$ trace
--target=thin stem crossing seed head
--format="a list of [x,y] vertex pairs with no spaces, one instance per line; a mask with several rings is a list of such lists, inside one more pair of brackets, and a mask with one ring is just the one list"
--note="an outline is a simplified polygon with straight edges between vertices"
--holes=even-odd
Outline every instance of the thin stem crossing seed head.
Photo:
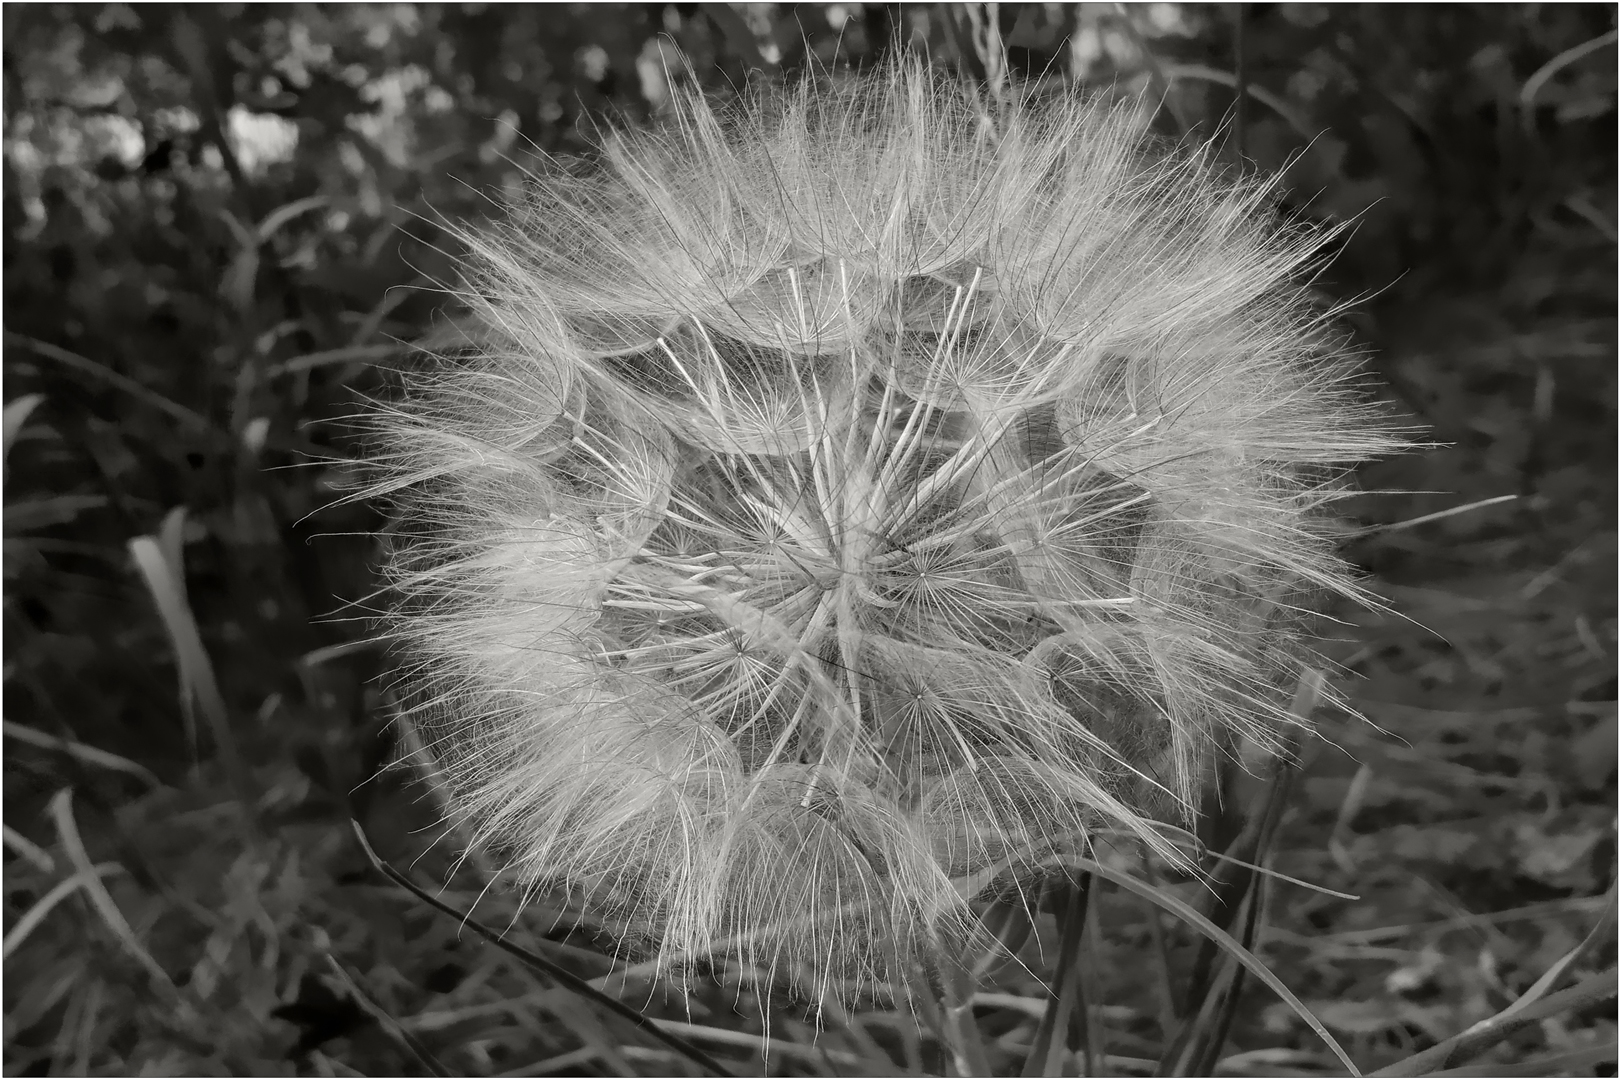
[[671,961],[719,948],[763,970],[862,980],[973,933],[968,894],[997,875],[1024,873],[1110,833],[1166,847],[1153,820],[1191,813],[1215,757],[1242,741],[1273,748],[1289,724],[1286,689],[1301,669],[1299,598],[1317,590],[1353,591],[1318,516],[1347,467],[1395,445],[1360,398],[1341,347],[1297,280],[1316,260],[1321,234],[1274,224],[1268,187],[1222,175],[1204,154],[1148,146],[1135,111],[1067,97],[1011,103],[994,115],[920,65],[812,86],[725,115],[689,96],[660,127],[608,137],[598,172],[547,174],[504,224],[471,240],[472,343],[380,413],[375,492],[397,508],[395,633],[409,659],[412,712],[444,769],[452,811],[519,881],[570,886],[599,915]]

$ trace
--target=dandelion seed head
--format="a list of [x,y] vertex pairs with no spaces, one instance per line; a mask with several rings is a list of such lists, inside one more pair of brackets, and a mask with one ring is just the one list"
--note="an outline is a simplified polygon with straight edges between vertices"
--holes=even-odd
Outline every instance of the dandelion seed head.
[[919,65],[830,86],[805,86],[728,115],[688,97],[661,127],[609,137],[597,173],[544,175],[502,226],[470,235],[468,343],[380,414],[375,493],[397,509],[390,568],[415,721],[441,763],[453,816],[522,883],[567,885],[626,941],[671,962],[725,952],[773,978],[886,980],[911,959],[974,934],[966,881],[1028,873],[1111,832],[1167,849],[1153,819],[1194,813],[1214,760],[1241,740],[1276,748],[1289,724],[1287,689],[1306,661],[1298,630],[1301,596],[1351,586],[1318,517],[1347,467],[1396,445],[1356,394],[1352,367],[1297,281],[1323,238],[1273,223],[1267,187],[1221,175],[1204,154],[1148,146],[1136,112],[1069,97],[1012,103],[994,117]]

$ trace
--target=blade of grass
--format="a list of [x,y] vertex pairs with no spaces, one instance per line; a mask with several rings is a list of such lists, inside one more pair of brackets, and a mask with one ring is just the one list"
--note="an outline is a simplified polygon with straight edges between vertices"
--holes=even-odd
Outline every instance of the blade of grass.
[[858,1067],[867,1064],[861,1058],[842,1051],[829,1051],[813,1046],[788,1041],[769,1036],[676,1020],[664,1020],[657,1023],[694,1038],[699,1038],[721,1045],[757,1052],[767,1056],[777,1054],[813,1064],[822,1064],[830,1057],[841,1059],[845,1065]]
[[180,700],[189,738],[196,744],[195,708],[199,708],[208,724],[215,746],[243,808],[246,820],[251,821],[254,804],[248,779],[211,662],[202,641],[200,631],[186,601],[182,567],[171,564],[160,540],[149,535],[130,539],[128,548],[158,609],[179,663]]
[[899,1050],[905,1064],[899,1075],[914,1076],[934,1075],[925,1068],[922,1053],[922,1041],[924,1033],[915,1013],[908,1009],[873,1008],[861,1011],[861,1020],[865,1025],[882,1027],[890,1031],[899,1044]]
[[[548,1045],[547,1031],[554,1031],[557,1020],[584,1043],[584,1060],[599,1059],[617,1075],[634,1076],[635,1070],[619,1051],[619,1042],[592,1010],[580,1008],[577,1000],[527,968],[519,967],[515,975],[527,980],[532,989],[527,992],[466,1006],[434,1009],[400,1019],[401,1026],[412,1032],[443,1031],[472,1021],[510,1019],[536,1038],[539,1045]],[[498,966],[505,963],[499,956],[490,956],[491,963]]]
[[185,575],[184,541],[186,518],[186,509],[183,505],[174,507],[164,516],[155,537],[168,565],[173,571],[173,579],[181,601],[189,608],[189,595]]
[[[1566,50],[1544,64],[1525,81],[1519,95],[1521,108],[1528,113],[1532,108],[1542,88],[1563,68],[1604,47],[1615,43],[1620,36],[1620,32],[1612,30]],[[1533,122],[1527,118],[1526,125]]]
[[353,345],[315,352],[281,361],[270,366],[266,372],[266,377],[271,378],[308,371],[324,366],[330,365],[381,360],[404,351],[408,346],[390,343],[386,344]]
[[201,430],[218,439],[224,436],[204,416],[161,395],[102,364],[57,346],[11,331],[4,331],[4,339],[6,343],[27,349],[42,357],[105,382],[140,400],[145,402],[184,424]]
[[1195,63],[1163,65],[1162,72],[1167,86],[1178,80],[1204,81],[1231,88],[1245,99],[1250,98],[1263,104],[1295,131],[1310,141],[1316,137],[1308,121],[1282,98],[1234,73]]
[[49,810],[60,842],[78,876],[83,879],[80,886],[96,911],[124,949],[146,972],[159,988],[171,994],[178,993],[176,986],[164,970],[141,945],[102,881],[102,877],[91,863],[82,841],[72,809],[72,788],[64,788],[51,799]]
[[[1085,953],[1077,953],[1075,960],[1078,974],[1077,995],[1080,1045],[1085,1055],[1085,1063],[1088,1075],[1102,1077],[1108,1076],[1110,1056],[1107,1045],[1107,1027],[1101,1022],[1104,1018],[1100,1011],[1094,1018],[1088,1002],[1096,998],[1095,984],[1092,980],[1093,964],[1087,962],[1087,956],[1095,957],[1088,943]],[[1085,917],[1088,942],[1101,942],[1100,905],[1088,903]],[[1091,884],[1088,880],[1087,889],[1089,894]]]
[[[1249,869],[1253,864],[1250,860],[1261,825],[1256,817],[1250,816],[1238,824],[1236,836],[1230,834],[1226,854],[1233,857],[1215,863],[1205,877],[1206,899],[1205,912],[1214,924],[1224,931],[1230,930],[1238,918],[1253,877]],[[1189,972],[1184,1001],[1184,1014],[1198,1013],[1214,973],[1214,965],[1221,954],[1214,942],[1207,939],[1200,943]],[[1234,809],[1227,815],[1232,818],[1240,818]]]
[[1109,26],[1123,34],[1133,45],[1141,59],[1142,71],[1148,76],[1150,97],[1158,102],[1158,107],[1170,115],[1176,126],[1177,136],[1186,136],[1192,132],[1194,123],[1172,89],[1172,79],[1157,52],[1144,38],[1132,17],[1132,10],[1124,3],[1109,4],[1111,17],[1105,16]]
[[[1155,971],[1160,992],[1158,1021],[1164,1037],[1168,1039],[1179,1026],[1177,1022],[1185,1013],[1185,1003],[1170,952],[1171,943],[1163,925],[1158,908],[1146,897],[1138,897],[1148,924],[1156,961]],[[1150,888],[1162,888],[1151,854],[1145,845],[1138,844],[1139,858]]]
[[329,197],[322,195],[314,195],[291,201],[270,212],[257,226],[255,237],[258,243],[263,244],[272,238],[282,227],[302,214],[324,207],[330,203]]
[[366,1074],[361,1073],[339,1060],[328,1056],[319,1050],[313,1050],[309,1055],[311,1063],[320,1070],[317,1075],[325,1077],[345,1077],[365,1080]]
[[[1297,751],[1297,739],[1291,739],[1276,759],[1264,786],[1256,795],[1242,825],[1210,874],[1211,903],[1208,915],[1225,932],[1244,911],[1248,918],[1240,943],[1246,950],[1252,947],[1258,911],[1255,902],[1266,869],[1262,866],[1288,803],[1293,769],[1291,762]],[[1205,939],[1197,954],[1189,977],[1186,1012],[1216,1020],[1222,1013],[1205,1014],[1204,1000],[1216,978],[1229,979],[1238,986],[1242,980],[1215,970],[1216,960],[1231,964],[1231,957],[1222,955],[1213,939]],[[1179,1048],[1166,1062],[1175,1061],[1191,1046],[1191,1057],[1179,1061],[1176,1067],[1187,1068],[1203,1062],[1211,1067],[1220,1047],[1209,1048],[1208,1039],[1224,1038],[1224,1031],[1204,1028],[1192,1022],[1179,1031],[1175,1044]],[[1305,725],[1321,699],[1325,679],[1320,671],[1309,670],[1300,678],[1289,710]]]
[[63,494],[39,499],[25,499],[8,503],[5,508],[5,528],[9,535],[16,536],[71,522],[82,513],[106,506],[109,500],[104,496]]
[[934,974],[940,991],[938,1002],[939,1034],[950,1053],[955,1074],[964,1077],[982,1077],[990,1075],[987,1052],[973,1013],[974,986],[971,973],[967,966],[950,957],[945,957]]
[[1620,990],[1616,969],[1611,968],[1565,990],[1551,995],[1511,1015],[1498,1014],[1449,1039],[1371,1074],[1372,1077],[1417,1077],[1456,1067],[1526,1027],[1564,1012],[1584,1008],[1614,998]]
[[[107,1040],[96,1037],[96,1029],[106,998],[106,984],[100,981],[91,983],[80,1003],[78,1023],[73,1027],[67,1040],[72,1049],[72,1054],[61,1054],[60,1058],[72,1061],[71,1075],[82,1076],[91,1076],[90,1065],[96,1050],[105,1046]],[[65,1034],[70,1030],[64,1025]]]
[[1146,899],[1170,912],[1216,942],[1285,1002],[1317,1035],[1355,1077],[1362,1075],[1353,1061],[1325,1027],[1284,983],[1258,958],[1190,905],[1178,898],[1135,879],[1127,874],[1082,857],[1071,857],[1063,861],[1076,872],[1089,872]]
[[820,1012],[844,1035],[848,1045],[854,1048],[852,1055],[858,1059],[865,1057],[864,1064],[875,1075],[893,1070],[894,1063],[891,1057],[876,1041],[861,1022],[846,1011],[835,995],[829,994],[823,996],[819,1003]]
[[580,1075],[580,1067],[594,1060],[597,1055],[596,1048],[587,1046],[579,1049],[537,1061],[509,1070],[494,1074],[498,1078],[517,1078],[556,1075]]
[[585,980],[550,960],[505,940],[503,936],[477,922],[471,916],[430,895],[380,857],[370,845],[363,829],[357,821],[350,821],[357,839],[374,868],[425,904],[450,917],[489,943],[577,995],[630,1022],[638,1029],[695,1064],[717,1076],[730,1076],[730,1072],[701,1050],[682,1039],[663,1030],[658,1022],[620,1001],[598,990]]
[[342,982],[352,1000],[432,1076],[447,1077],[452,1075],[424,1045],[385,1010],[374,1002],[362,991],[357,982],[350,974],[329,952],[326,957],[330,967]]
[[[390,767],[413,768],[418,772],[423,788],[436,807],[441,821],[450,823],[455,820],[448,803],[448,788],[436,758],[423,739],[416,725],[396,701],[389,699],[402,753],[396,765]],[[473,867],[484,881],[494,880],[498,873],[481,848],[474,844],[464,842],[462,859]],[[307,655],[300,671],[307,671],[309,659]]]
[[[1333,1063],[1320,1054],[1284,1047],[1271,1047],[1238,1052],[1218,1062],[1212,1076],[1239,1077],[1265,1075],[1259,1068],[1271,1070],[1270,1075],[1314,1076],[1327,1074],[1334,1069]],[[1293,1073],[1282,1073],[1281,1069],[1293,1069]]]
[[[615,1025],[607,1021],[584,1000],[559,987],[555,982],[527,967],[520,967],[517,974],[537,989],[525,998],[537,1003],[553,1021],[560,1021],[565,1028],[573,1032],[587,1048],[592,1049],[596,1058],[619,1075],[634,1076],[637,1072],[621,1051],[622,1040],[613,1029]],[[545,1045],[543,1026],[532,1014],[538,1011],[519,1006],[509,1009],[510,1014],[532,1032]]]
[[[89,950],[81,950],[80,955],[63,956],[28,974],[27,993],[17,997],[5,1014],[4,1021],[15,1032],[26,1032],[36,1028],[47,1016],[60,1016],[66,1011],[68,998],[97,976],[88,960]],[[15,1054],[20,1048],[17,1041],[7,1040],[5,1049],[8,1054]],[[5,1070],[19,1072],[8,1059]],[[48,1052],[46,1047],[34,1047],[35,1054]]]
[[1233,5],[1233,30],[1234,80],[1234,124],[1232,144],[1239,163],[1245,162],[1248,130],[1248,87],[1250,82],[1245,30],[1247,8],[1245,3],[1240,2]]
[[0,446],[0,464],[8,461],[10,452],[29,415],[44,399],[44,395],[36,393],[21,396],[6,404],[0,422],[0,436],[4,444]]
[[375,306],[362,318],[350,339],[350,345],[360,345],[377,335],[385,318],[416,291],[413,285],[400,285],[388,290]]
[[926,984],[926,980],[919,975],[913,982],[924,982],[922,988],[912,985],[907,992],[907,1003],[915,1017],[922,1022],[918,1026],[918,1035],[929,1034],[950,1054],[951,1046],[942,1013],[942,994],[934,992],[934,988]]
[[[1191,1000],[1197,1012],[1178,1035],[1172,1053],[1166,1056],[1171,1076],[1204,1076],[1213,1069],[1228,1036],[1244,981],[1243,971],[1232,954],[1218,953],[1220,964],[1211,981],[1208,974],[1217,952],[1214,942],[1206,939],[1194,971],[1195,986]],[[1279,759],[1250,819],[1253,829],[1246,828],[1233,846],[1247,854],[1252,848],[1256,862],[1250,863],[1231,856],[1220,863],[1229,894],[1221,899],[1236,903],[1230,914],[1242,924],[1238,944],[1251,952],[1257,940],[1266,893],[1271,883],[1266,865],[1291,788],[1292,767],[1285,758]],[[1297,704],[1308,712],[1320,688],[1320,681],[1302,686]]]
[[[1229,979],[1222,982],[1225,988],[1219,996],[1219,1014],[1203,1039],[1202,1051],[1192,1063],[1188,1076],[1211,1075],[1227,1043],[1245,987],[1246,972],[1234,962],[1229,962],[1223,966],[1231,972]],[[1256,945],[1260,928],[1264,925],[1271,882],[1262,878],[1257,881],[1241,943],[1252,952]]]
[[71,876],[59,882],[54,886],[19,918],[9,932],[5,934],[0,950],[0,958],[9,958],[16,949],[22,945],[33,931],[60,902],[87,885],[91,877],[99,878],[115,872],[122,872],[124,867],[112,862],[103,862]]
[[0,829],[4,845],[43,873],[54,874],[56,870],[55,863],[47,852],[8,825],[2,825]]
[[1547,1076],[1581,1070],[1601,1064],[1616,1062],[1620,1057],[1620,1044],[1612,1042],[1604,1046],[1554,1054],[1519,1063],[1501,1064],[1481,1064],[1427,1073],[1425,1077],[1508,1077]]
[[1595,946],[1606,940],[1615,927],[1617,914],[1616,887],[1612,885],[1607,895],[1608,902],[1602,915],[1581,942],[1556,962],[1528,989],[1514,1002],[1499,1014],[1499,1018],[1507,1018],[1527,1008],[1544,997],[1571,967],[1592,951]]
[[[1060,935],[1059,952],[1052,979],[1053,988],[1048,1005],[1039,1023],[1021,1074],[1025,1077],[1055,1077],[1064,1075],[1064,1068],[1070,1049],[1070,1021],[1078,1027],[1080,1045],[1088,1050],[1086,1005],[1081,984],[1081,951],[1087,926],[1090,891],[1090,875],[1079,875],[1075,880],[1064,883],[1057,892],[1062,908],[1059,919]],[[1088,1060],[1087,1076],[1095,1075],[1095,1062]]]
[[906,998],[915,1016],[920,1019],[945,1051],[947,1075],[969,1077],[989,1075],[988,1058],[972,1010],[975,997],[965,963],[958,963],[948,956],[939,956],[933,963],[918,962],[913,967],[906,991]]
[[36,747],[63,753],[89,764],[135,776],[154,788],[162,786],[158,777],[145,767],[124,757],[70,740],[46,734],[10,720],[0,720],[0,730],[5,736]]
[[[1184,1023],[1168,1050],[1163,1054],[1154,1071],[1154,1077],[1179,1077],[1213,1075],[1207,1071],[1198,1072],[1197,1064],[1210,1040],[1201,1037],[1203,1033],[1215,1030],[1222,1024],[1224,1005],[1234,997],[1234,984],[1238,982],[1242,968],[1234,963],[1222,963],[1208,994],[1204,996],[1198,1012]],[[1224,1036],[1216,1045],[1217,1051],[1224,1043]]]
[[1023,897],[1005,896],[990,902],[980,920],[992,943],[978,956],[971,969],[975,985],[983,980],[999,961],[1016,955],[1033,933],[1033,925]]
[[1457,930],[1493,927],[1516,922],[1573,914],[1601,907],[1606,897],[1584,897],[1537,902],[1495,913],[1473,914],[1433,921],[1393,925],[1321,935],[1307,939],[1300,935],[1283,935],[1286,940],[1319,941],[1348,945],[1367,945],[1420,934],[1439,933]]
[[703,3],[699,7],[719,28],[735,56],[740,57],[748,68],[765,71],[775,71],[779,65],[764,53],[753,31],[731,3]]
[[[1227,1040],[1244,987],[1245,975],[1244,969],[1229,956],[1224,958],[1213,991],[1208,997],[1209,1013],[1207,1018],[1203,1016],[1189,1026],[1195,1037],[1189,1044],[1189,1053],[1174,1076],[1198,1076],[1211,1075]],[[1252,951],[1256,940],[1266,883],[1261,879],[1249,899],[1242,936],[1239,940],[1243,947]]]

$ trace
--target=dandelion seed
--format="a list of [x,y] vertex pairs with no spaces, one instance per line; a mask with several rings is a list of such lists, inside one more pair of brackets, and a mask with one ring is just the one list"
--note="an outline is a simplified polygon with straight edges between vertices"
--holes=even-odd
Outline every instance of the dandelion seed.
[[871,980],[974,932],[963,883],[1032,872],[1108,830],[1160,841],[1155,814],[1194,812],[1216,755],[1243,739],[1275,747],[1291,718],[1284,689],[1300,672],[1299,596],[1320,588],[1354,592],[1316,517],[1347,467],[1397,445],[1358,397],[1346,359],[1294,278],[1314,260],[1321,237],[1270,223],[1267,187],[1222,176],[1204,155],[1147,146],[1133,113],[1070,98],[1010,104],[989,128],[968,97],[917,65],[721,115],[692,97],[660,128],[610,137],[597,176],[545,175],[503,228],[471,239],[475,347],[419,382],[381,418],[375,492],[397,508],[395,634],[409,660],[413,718],[440,759],[454,815],[527,886],[565,885],[635,945],[671,962],[721,948],[770,977]]

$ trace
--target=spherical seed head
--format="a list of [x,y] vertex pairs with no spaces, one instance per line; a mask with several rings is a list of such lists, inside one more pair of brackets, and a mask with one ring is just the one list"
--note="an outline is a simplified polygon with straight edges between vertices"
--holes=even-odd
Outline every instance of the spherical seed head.
[[1350,588],[1316,521],[1343,468],[1393,445],[1360,404],[1321,318],[1294,282],[1321,238],[1271,224],[1267,188],[1219,176],[1205,156],[1147,148],[1135,112],[1069,98],[1011,103],[993,116],[920,66],[814,87],[724,117],[691,97],[661,127],[610,137],[597,174],[547,176],[499,230],[472,236],[473,343],[383,415],[378,491],[397,505],[400,537],[390,565],[401,599],[393,627],[411,659],[419,720],[440,760],[453,812],[524,882],[566,884],[623,933],[670,960],[722,952],[776,978],[872,978],[974,931],[966,900],[979,885],[1120,834],[1164,846],[1151,818],[1189,812],[1215,755],[1242,739],[1271,747],[1292,719],[1282,703],[1302,661],[1293,619],[1304,591]]

